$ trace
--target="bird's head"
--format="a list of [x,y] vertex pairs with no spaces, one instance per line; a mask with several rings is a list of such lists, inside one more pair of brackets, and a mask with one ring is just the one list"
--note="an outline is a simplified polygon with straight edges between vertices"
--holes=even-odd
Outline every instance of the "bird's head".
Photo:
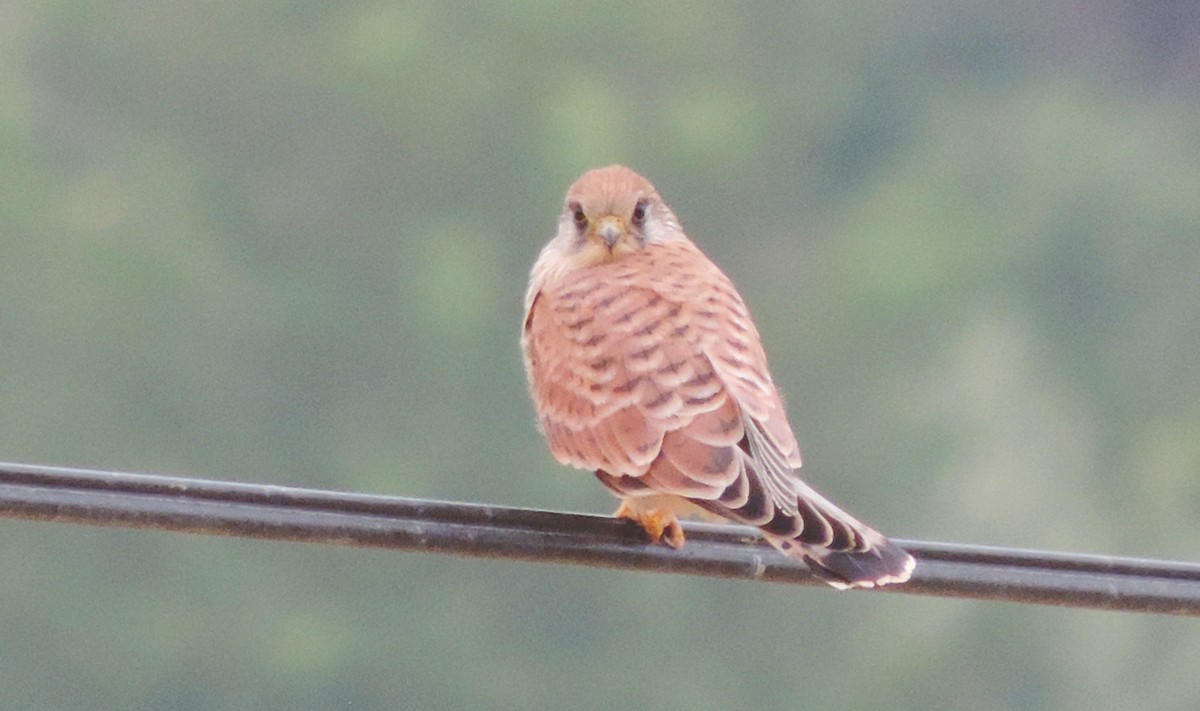
[[617,260],[650,244],[661,243],[682,235],[677,220],[650,182],[629,168],[617,164],[589,171],[579,178],[568,191],[556,238],[564,254],[578,267]]

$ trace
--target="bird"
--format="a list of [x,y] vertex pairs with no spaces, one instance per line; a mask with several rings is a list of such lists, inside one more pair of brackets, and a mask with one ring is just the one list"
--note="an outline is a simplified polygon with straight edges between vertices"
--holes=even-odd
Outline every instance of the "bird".
[[556,231],[534,262],[525,299],[521,351],[540,430],[558,463],[590,471],[621,501],[615,516],[637,522],[651,541],[677,548],[686,542],[679,516],[706,515],[756,527],[770,544],[836,588],[868,588],[908,581],[916,562],[905,550],[829,501],[800,479],[801,454],[748,308],[730,279],[686,235],[675,214],[647,179],[622,164],[589,170],[569,187]]

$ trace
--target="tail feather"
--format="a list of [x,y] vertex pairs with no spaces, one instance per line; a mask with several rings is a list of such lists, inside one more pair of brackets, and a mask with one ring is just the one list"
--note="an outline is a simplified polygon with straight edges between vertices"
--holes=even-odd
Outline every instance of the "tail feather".
[[[908,581],[916,563],[910,554],[878,532],[847,513],[796,478],[791,482],[796,502],[790,506],[780,506],[755,473],[755,462],[747,456],[742,474],[728,489],[739,491],[736,497],[721,497],[714,501],[691,499],[694,503],[720,516],[758,527],[769,542],[786,555],[802,561],[819,577],[837,588],[867,588]],[[727,505],[725,501],[736,502],[741,505]]]
[[[907,581],[916,565],[912,556],[874,529],[864,524],[817,493],[797,478],[793,483],[795,498],[792,506],[782,507],[762,485],[752,460],[748,459],[738,477],[716,500],[686,497],[691,503],[720,517],[759,528],[768,542],[788,556],[805,563],[814,574],[836,588],[868,588]],[[654,496],[660,493],[640,477],[614,476],[602,470],[596,470],[597,478],[621,498]]]
[[910,577],[915,565],[913,557],[891,541],[873,531],[879,537],[868,550],[838,550],[808,546],[796,541],[767,536],[769,542],[788,556],[802,560],[814,574],[838,589],[855,588],[868,588],[906,582]]

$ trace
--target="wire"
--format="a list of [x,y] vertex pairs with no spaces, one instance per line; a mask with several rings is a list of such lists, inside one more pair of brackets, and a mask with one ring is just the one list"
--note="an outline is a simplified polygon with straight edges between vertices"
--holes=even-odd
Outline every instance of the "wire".
[[[751,527],[685,524],[689,542],[680,550],[648,544],[637,525],[608,517],[229,482],[6,463],[0,463],[0,516],[47,521],[166,530],[337,545],[391,548],[467,556],[570,564],[809,585],[824,585],[802,564],[775,552]],[[882,587],[879,591],[1179,615],[1200,616],[1200,565],[1172,562],[893,539],[917,557],[917,566],[909,583]]]

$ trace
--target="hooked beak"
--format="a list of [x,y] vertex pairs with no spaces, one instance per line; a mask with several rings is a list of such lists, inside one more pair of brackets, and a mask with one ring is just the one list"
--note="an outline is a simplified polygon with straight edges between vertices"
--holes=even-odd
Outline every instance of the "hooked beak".
[[604,218],[596,225],[595,232],[605,243],[611,251],[618,241],[625,232],[624,226],[618,218],[614,216],[609,216]]

